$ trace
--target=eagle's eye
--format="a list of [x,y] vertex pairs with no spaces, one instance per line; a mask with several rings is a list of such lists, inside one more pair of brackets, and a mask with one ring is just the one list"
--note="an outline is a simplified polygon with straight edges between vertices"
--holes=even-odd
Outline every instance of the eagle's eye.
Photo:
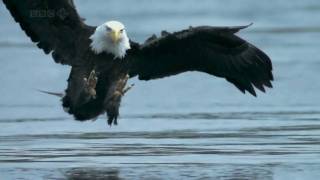
[[120,33],[123,33],[124,29],[122,29],[121,28]]
[[113,31],[112,30],[110,27],[106,26],[106,30],[109,32]]

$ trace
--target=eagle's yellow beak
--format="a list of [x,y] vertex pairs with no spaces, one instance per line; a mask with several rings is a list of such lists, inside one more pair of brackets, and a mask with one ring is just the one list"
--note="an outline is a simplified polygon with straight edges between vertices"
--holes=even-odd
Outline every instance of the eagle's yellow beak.
[[112,41],[114,42],[112,43],[118,43],[120,39],[120,32],[115,30],[110,33]]

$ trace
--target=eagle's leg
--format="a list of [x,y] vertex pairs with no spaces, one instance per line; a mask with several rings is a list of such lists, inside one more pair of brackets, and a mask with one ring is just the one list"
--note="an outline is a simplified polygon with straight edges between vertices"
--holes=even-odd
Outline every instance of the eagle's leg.
[[68,81],[68,87],[65,92],[66,95],[63,97],[62,102],[63,108],[70,114],[74,115],[75,119],[81,121],[90,120],[105,112],[105,109],[103,105],[103,98],[101,101],[97,96],[99,95],[99,91],[97,88],[100,85],[96,83],[104,84],[105,79],[101,78],[98,83],[98,77],[97,79],[98,74],[91,68],[93,67],[87,67],[77,66],[72,68]]
[[126,87],[127,82],[129,78],[129,75],[126,74],[125,76],[113,82],[108,92],[107,97],[105,102],[105,106],[108,118],[108,125],[112,126],[111,125],[113,124],[116,125],[118,124],[117,120],[119,115],[119,109],[121,101],[122,96],[130,89],[131,89],[133,85]]
[[84,78],[84,84],[85,90],[94,100],[96,97],[96,87],[98,80],[97,75],[94,69],[93,71],[92,69],[91,73],[90,73],[88,78]]
[[115,92],[110,95],[112,96],[109,96],[107,102],[106,100],[105,106],[107,114],[108,119],[107,124],[111,126],[112,124],[117,125],[117,119],[119,115],[119,109],[121,101],[122,94],[118,91],[115,91]]

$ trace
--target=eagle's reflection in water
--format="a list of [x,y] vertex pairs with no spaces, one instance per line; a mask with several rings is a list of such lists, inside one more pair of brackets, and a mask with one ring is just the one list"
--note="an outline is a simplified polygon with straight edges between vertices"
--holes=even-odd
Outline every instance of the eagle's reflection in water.
[[205,164],[191,165],[187,165],[165,166],[167,165],[151,166],[121,167],[117,168],[113,167],[97,168],[87,168],[89,167],[74,168],[69,170],[64,173],[65,179],[72,180],[115,180],[132,179],[136,180],[147,179],[145,180],[154,179],[158,180],[167,179],[189,179],[193,180],[200,179],[237,179],[268,180],[273,180],[275,175],[270,169],[275,165],[267,164],[257,167],[254,165],[243,164],[222,166],[217,164],[215,165],[211,164],[211,165]]
[[119,180],[123,179],[119,177],[119,171],[116,169],[112,169],[108,168],[104,169],[83,168],[74,168],[65,172],[65,175],[66,179],[71,180]]

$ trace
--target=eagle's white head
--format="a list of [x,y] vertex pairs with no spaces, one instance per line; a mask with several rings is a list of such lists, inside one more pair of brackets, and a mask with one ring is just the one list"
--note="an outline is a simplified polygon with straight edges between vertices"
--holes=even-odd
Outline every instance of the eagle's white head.
[[111,53],[112,54],[117,58],[124,58],[128,49],[130,49],[130,44],[129,39],[127,36],[124,25],[120,22],[116,21],[109,21],[97,27],[95,31],[90,37],[92,41],[90,45],[91,48],[94,53],[99,54],[103,52]]

